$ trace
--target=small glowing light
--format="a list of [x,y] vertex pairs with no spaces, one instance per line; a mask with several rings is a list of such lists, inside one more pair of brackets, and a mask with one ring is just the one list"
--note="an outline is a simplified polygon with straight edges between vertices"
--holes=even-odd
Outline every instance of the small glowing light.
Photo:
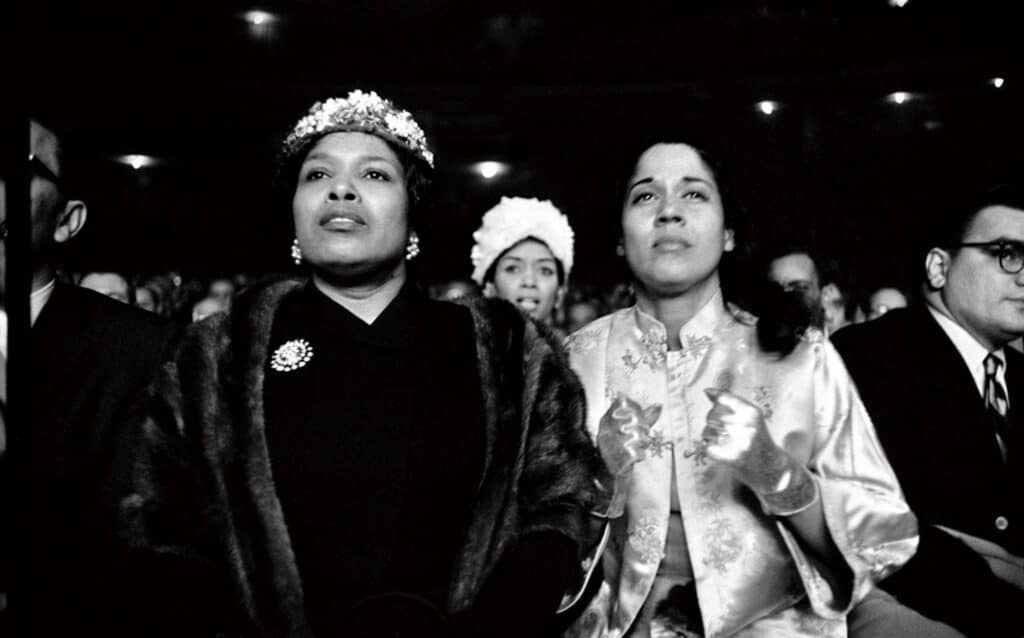
[[120,156],[119,161],[130,166],[134,170],[138,170],[142,168],[151,166],[156,164],[156,159],[148,155],[134,154]]
[[909,0],[889,0],[890,6],[898,8],[903,8],[908,4]]
[[757,103],[756,106],[759,111],[765,115],[772,115],[777,109],[778,111],[779,103],[771,100],[764,100]]
[[998,89],[1003,87],[1005,83],[1005,79],[1001,77],[994,77],[989,80],[989,82],[993,87]]
[[261,26],[271,22],[275,19],[274,15],[264,11],[256,10],[245,12],[244,19],[253,26]]
[[505,172],[509,168],[504,163],[493,161],[483,161],[476,164],[474,168],[484,179],[492,179]]
[[899,91],[890,94],[887,96],[887,100],[900,106],[910,100],[912,96],[910,92]]

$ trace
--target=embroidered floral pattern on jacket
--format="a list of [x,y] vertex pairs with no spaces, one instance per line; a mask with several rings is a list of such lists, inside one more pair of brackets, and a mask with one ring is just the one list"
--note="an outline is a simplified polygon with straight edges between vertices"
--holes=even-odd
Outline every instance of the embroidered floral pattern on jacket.
[[663,457],[664,452],[673,448],[673,442],[666,439],[660,430],[652,430],[649,434],[641,433],[641,449],[647,450],[654,456],[659,458]]
[[639,518],[634,525],[628,536],[628,542],[630,547],[639,554],[640,560],[645,564],[652,565],[660,562],[664,552],[664,535],[659,533],[662,526],[661,518],[656,515],[646,514]]
[[765,421],[769,421],[774,413],[773,406],[773,395],[771,389],[766,386],[760,386],[754,389],[753,402],[760,408]]
[[626,370],[626,375],[631,376],[640,365],[645,365],[651,372],[657,372],[664,369],[666,360],[666,349],[667,341],[665,335],[655,330],[649,330],[641,333],[638,339],[642,348],[640,354],[628,349],[622,357]]
[[564,345],[571,355],[580,355],[593,349],[598,343],[602,330],[602,326],[594,326],[580,330],[565,338]]
[[685,335],[682,345],[682,349],[684,357],[695,359],[701,359],[707,352],[710,348],[713,342],[712,338],[706,335],[700,337],[696,337],[692,335]]
[[704,534],[704,541],[708,551],[702,562],[707,566],[712,568],[723,574],[727,571],[729,565],[740,557],[742,553],[742,540],[740,536],[732,527],[728,519],[716,519],[712,520]]

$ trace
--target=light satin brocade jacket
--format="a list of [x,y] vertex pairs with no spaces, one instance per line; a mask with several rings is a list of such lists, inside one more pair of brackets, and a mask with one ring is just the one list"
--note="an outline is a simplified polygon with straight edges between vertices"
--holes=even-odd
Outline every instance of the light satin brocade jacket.
[[[587,402],[587,428],[596,439],[599,420],[619,393],[646,407],[662,403],[662,415],[642,437],[645,456],[634,468],[625,514],[611,524],[610,537],[602,556],[605,582],[570,634],[592,638],[617,638],[627,632],[643,607],[663,557],[668,526],[673,462],[683,525],[706,637],[749,635],[846,636],[845,612],[880,580],[906,562],[918,547],[917,523],[903,497],[896,478],[882,450],[869,417],[837,352],[818,330],[810,330],[789,356],[779,359],[760,351],[752,318],[728,311],[719,292],[681,329],[682,350],[668,351],[665,325],[635,307],[604,316],[566,339],[571,365],[583,381]],[[853,574],[851,605],[837,608],[832,591],[790,531],[777,519],[764,513],[755,495],[733,477],[727,467],[701,454],[700,437],[712,404],[703,389],[724,388],[759,406],[774,441],[809,468],[818,484],[828,530]]]

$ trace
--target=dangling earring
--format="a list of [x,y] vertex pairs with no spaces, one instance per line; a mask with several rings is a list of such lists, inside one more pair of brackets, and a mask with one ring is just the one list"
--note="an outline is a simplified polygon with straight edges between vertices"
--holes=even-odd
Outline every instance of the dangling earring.
[[413,259],[418,256],[420,252],[419,241],[420,241],[418,235],[414,232],[412,232],[409,237],[407,242],[405,259],[408,261]]
[[302,261],[302,254],[298,239],[295,237],[291,246],[291,257],[296,266],[301,265]]
[[624,245],[622,240],[620,240],[615,248],[615,252],[617,256],[621,257],[625,257],[625,252]]

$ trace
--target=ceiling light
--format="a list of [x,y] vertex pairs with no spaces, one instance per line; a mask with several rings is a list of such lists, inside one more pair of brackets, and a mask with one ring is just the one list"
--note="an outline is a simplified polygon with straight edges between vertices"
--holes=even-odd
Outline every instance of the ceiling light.
[[989,80],[989,84],[995,88],[1002,88],[1005,83],[1005,79],[1001,77],[994,77]]
[[264,11],[256,10],[252,10],[244,13],[244,18],[250,25],[258,27],[271,22],[276,19],[274,15]]
[[489,180],[494,178],[508,170],[508,166],[502,162],[492,161],[482,161],[474,165],[474,170],[482,177]]
[[158,162],[154,157],[140,154],[128,154],[130,155],[119,156],[118,161],[129,166],[134,170],[138,170],[145,167],[149,167],[154,165]]
[[779,103],[775,101],[769,100],[763,100],[756,104],[757,109],[764,115],[772,115],[779,107]]
[[908,101],[912,98],[912,94],[908,92],[902,91],[897,91],[899,92],[894,92],[888,95],[886,99],[891,102],[898,105],[902,105]]

